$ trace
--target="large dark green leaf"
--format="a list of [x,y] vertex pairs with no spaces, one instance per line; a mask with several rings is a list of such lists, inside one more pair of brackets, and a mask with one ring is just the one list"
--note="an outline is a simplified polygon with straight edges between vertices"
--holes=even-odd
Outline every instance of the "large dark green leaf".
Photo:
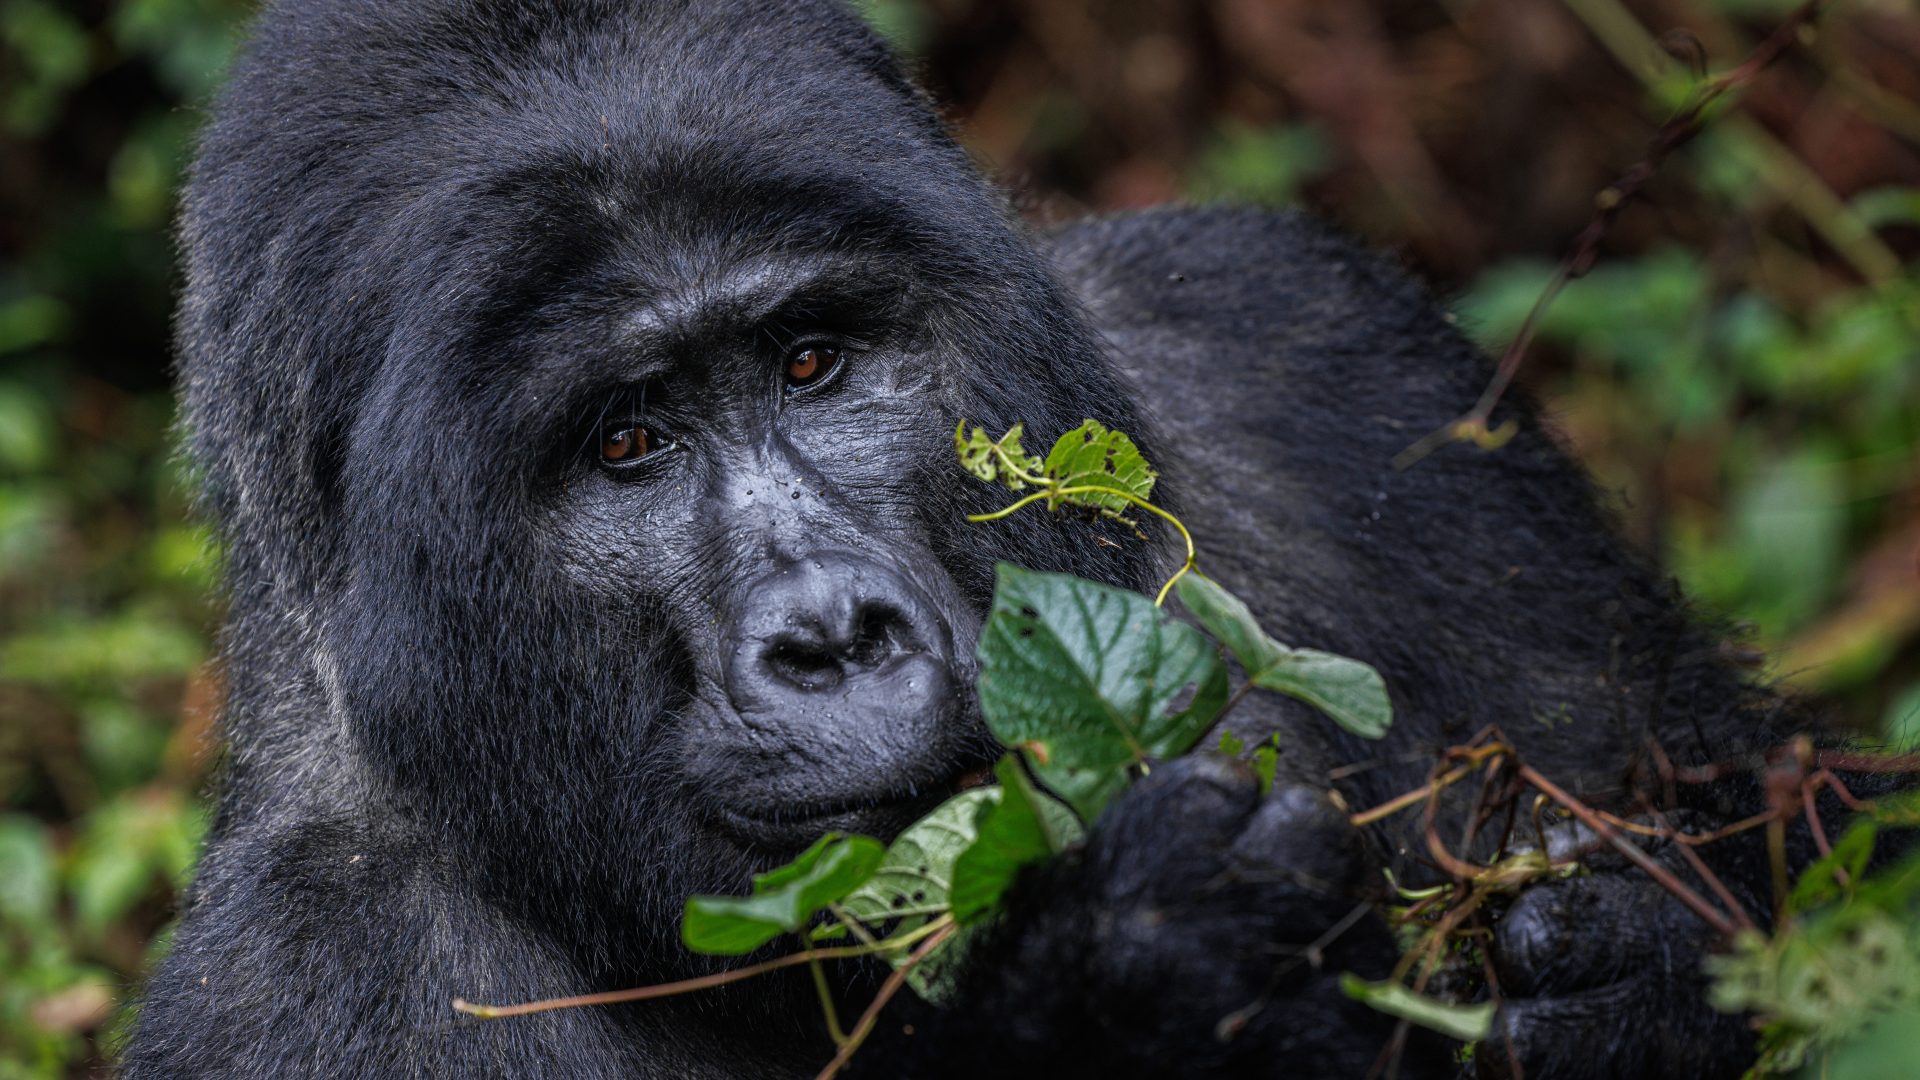
[[1185,752],[1204,733],[1224,703],[1227,685],[1225,669],[1211,643],[1191,628],[1168,617],[1144,596],[1066,575],[1032,572],[1004,563],[998,567],[994,605],[980,637],[978,694],[985,719],[1001,742],[1028,750],[1039,778],[1090,821],[1127,780],[1129,769],[1152,758],[1170,758]]

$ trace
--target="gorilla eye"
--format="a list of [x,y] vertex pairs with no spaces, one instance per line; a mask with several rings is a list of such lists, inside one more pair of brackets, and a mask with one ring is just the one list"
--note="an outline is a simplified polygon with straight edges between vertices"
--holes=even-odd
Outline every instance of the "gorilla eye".
[[601,436],[599,451],[601,461],[610,464],[622,464],[637,460],[647,455],[654,448],[647,429],[636,424],[607,429]]
[[799,350],[792,355],[786,366],[786,381],[788,390],[798,390],[821,382],[837,368],[841,360],[840,350],[829,346],[811,346]]

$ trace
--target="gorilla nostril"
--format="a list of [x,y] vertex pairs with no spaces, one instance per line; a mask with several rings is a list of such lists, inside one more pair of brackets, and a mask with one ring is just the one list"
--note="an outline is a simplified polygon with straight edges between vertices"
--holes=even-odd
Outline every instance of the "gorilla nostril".
[[945,622],[927,596],[896,569],[847,552],[833,551],[781,566],[746,589],[728,635],[735,643],[727,658],[726,689],[736,708],[756,716],[802,704],[808,696],[826,694],[859,700],[881,712],[934,714],[930,668],[945,670],[952,664],[951,642]]
[[845,652],[845,660],[856,667],[873,668],[880,666],[897,652],[905,650],[906,644],[901,639],[906,628],[904,617],[898,612],[886,607],[876,605],[865,608],[859,616],[853,636]]
[[771,673],[781,680],[802,690],[817,691],[831,689],[841,683],[844,677],[843,666],[830,649],[820,644],[789,639],[773,642],[763,655],[764,663]]

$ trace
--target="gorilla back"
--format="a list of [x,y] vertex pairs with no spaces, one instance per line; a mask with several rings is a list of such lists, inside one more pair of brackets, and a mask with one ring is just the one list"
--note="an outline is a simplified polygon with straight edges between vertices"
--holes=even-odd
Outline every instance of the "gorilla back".
[[[1337,993],[1341,970],[1383,975],[1395,957],[1385,926],[1349,917],[1380,879],[1368,859],[1400,841],[1356,834],[1323,798],[1328,766],[1375,755],[1388,764],[1342,782],[1356,805],[1419,783],[1437,749],[1487,721],[1554,711],[1573,725],[1527,738],[1528,758],[1593,799],[1619,801],[1650,737],[1694,761],[1776,737],[1777,702],[1745,687],[1595,512],[1583,481],[1531,422],[1502,455],[1454,449],[1403,475],[1390,455],[1473,398],[1485,364],[1414,287],[1318,225],[1260,214],[1158,214],[1073,229],[1043,257],[864,24],[826,0],[285,0],[268,6],[206,133],[185,199],[180,368],[191,448],[228,555],[226,760],[217,820],[171,953],[151,978],[124,1068],[128,1076],[807,1075],[829,1051],[801,980],[757,982],[689,1000],[454,1025],[451,998],[506,1001],[625,987],[713,969],[677,942],[678,910],[689,893],[731,891],[829,828],[891,835],[994,755],[966,688],[995,559],[1142,588],[1170,564],[1164,536],[1044,516],[966,528],[994,497],[950,464],[955,420],[1055,434],[1091,417],[1136,434],[1226,578],[1293,639],[1363,657],[1386,672],[1401,719],[1386,750],[1353,748],[1312,712],[1272,701],[1235,713],[1252,735],[1284,730],[1292,788],[1263,801],[1243,770],[1206,758],[1161,768],[1098,823],[1088,847],[1024,880],[951,1012],[924,1012],[857,1059],[877,1075],[970,1074],[1011,1065],[1050,1074],[1361,1075],[1392,1036],[1390,1023]],[[1605,930],[1511,917],[1527,944],[1553,943],[1550,974],[1511,949],[1516,1042],[1564,1076],[1737,1073],[1740,1025],[1698,1006],[1697,971],[1658,968],[1706,941],[1701,925],[1625,880],[1595,901],[1657,959],[1625,972]],[[1415,1042],[1401,1075],[1444,1075],[1449,1054]],[[1218,1021],[1265,1001],[1231,1040]],[[1311,943],[1324,963],[1274,964]],[[1600,939],[1592,964],[1565,944]]]

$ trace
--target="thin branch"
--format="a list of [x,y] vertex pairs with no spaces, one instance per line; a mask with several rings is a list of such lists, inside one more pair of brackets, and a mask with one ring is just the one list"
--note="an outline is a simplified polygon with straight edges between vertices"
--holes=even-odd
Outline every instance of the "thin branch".
[[497,1006],[472,1003],[460,998],[453,999],[452,1006],[456,1011],[484,1019],[502,1019],[561,1009],[623,1003],[656,999],[709,989],[780,970],[820,960],[850,959],[895,951],[923,938],[939,934],[954,925],[950,917],[945,917],[875,946],[844,946],[788,955],[736,969],[674,982],[615,991],[546,999],[513,1005]]
[[1530,765],[1521,764],[1516,767],[1524,779],[1573,814],[1587,826],[1679,899],[1723,936],[1732,937],[1738,929],[1734,922],[1638,847],[1628,842],[1609,824],[1584,803],[1562,789]]
[[880,1012],[899,992],[912,969],[936,949],[956,931],[957,925],[949,921],[920,945],[888,978],[860,1018],[845,1044],[841,1046],[833,1060],[817,1075],[816,1080],[831,1080],[847,1063],[853,1054],[873,1030]]

